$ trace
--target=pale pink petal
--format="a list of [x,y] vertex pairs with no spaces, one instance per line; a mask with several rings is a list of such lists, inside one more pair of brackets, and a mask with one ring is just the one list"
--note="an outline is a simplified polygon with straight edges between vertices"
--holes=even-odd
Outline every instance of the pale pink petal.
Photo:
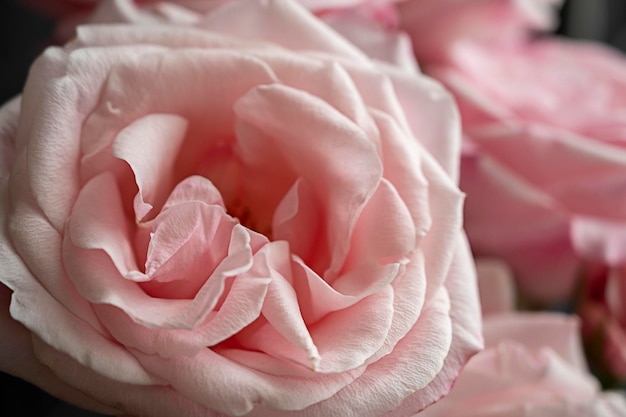
[[462,160],[461,188],[467,195],[464,211],[465,217],[464,226],[476,256],[500,257],[512,268],[521,294],[543,302],[553,302],[567,297],[572,291],[579,261],[572,247],[569,235],[568,217],[565,211],[552,199],[509,171],[505,167],[485,156],[476,157],[465,156]]
[[172,182],[174,165],[176,161],[176,156],[183,141],[187,128],[187,121],[178,115],[156,114],[152,113],[137,120],[119,132],[112,145],[112,151],[114,156],[127,162],[132,170],[139,190],[134,202],[135,213],[137,221],[141,221],[150,211],[154,207],[160,208],[173,186]]
[[[238,224],[233,229],[227,256],[211,274],[192,300],[168,300],[149,297],[136,283],[124,279],[109,257],[102,250],[80,248],[70,239],[65,239],[64,252],[65,263],[69,275],[83,297],[94,303],[110,304],[119,307],[131,316],[135,321],[151,327],[173,327],[192,328],[204,319],[215,305],[224,288],[224,281],[228,278],[247,271],[252,264],[252,256],[249,244],[251,236]],[[108,176],[103,175],[91,181],[92,187],[98,189],[97,185],[106,186]],[[114,191],[104,195],[114,195]]]
[[[7,194],[6,183],[2,184],[2,195],[0,207],[0,222],[5,228],[0,236],[1,255],[6,257],[2,262],[3,267],[0,271],[7,273],[1,275],[3,283],[14,290],[22,284],[22,272],[10,273],[11,265],[19,265],[20,271],[28,270],[27,277],[34,277],[43,288],[72,314],[86,322],[102,335],[106,333],[98,321],[89,303],[83,299],[67,277],[63,263],[59,256],[62,246],[62,237],[45,218],[41,212],[33,203],[26,174],[25,158],[23,153],[15,163],[9,183],[12,193]],[[10,214],[8,203],[12,201]]]
[[[320,358],[318,349],[309,332],[300,312],[297,294],[290,283],[294,281],[291,275],[291,257],[288,243],[283,241],[276,241],[268,244],[255,254],[255,261],[251,273],[271,278],[266,298],[262,310],[263,316],[278,333],[285,338],[285,343],[278,343],[274,340],[264,338],[262,332],[255,332],[252,341],[251,350],[259,349],[279,357],[284,355],[284,359],[293,361],[309,368],[317,369]],[[290,344],[297,349],[290,349]]]
[[426,288],[426,281],[424,275],[424,261],[422,253],[415,253],[411,260],[400,272],[395,278],[391,284],[393,291],[393,316],[390,328],[384,343],[380,350],[370,358],[370,362],[377,360],[391,352],[396,344],[411,330],[419,318],[424,305]]
[[220,191],[205,177],[195,175],[185,179],[177,184],[168,197],[161,211],[163,211],[180,204],[191,202],[202,202],[208,205],[213,205],[225,208]]
[[199,25],[208,30],[239,37],[245,39],[260,40],[277,44],[294,51],[318,51],[346,57],[358,62],[366,63],[367,59],[359,50],[335,32],[296,2],[284,0],[267,2],[232,2],[220,8],[203,20]]
[[413,54],[411,41],[406,33],[386,28],[366,11],[360,8],[353,8],[329,13],[322,16],[322,20],[364,52],[371,58],[391,64],[412,73],[418,72],[418,65]]
[[140,285],[152,297],[181,299],[194,297],[199,289],[203,286],[223,259],[227,256],[232,233],[237,221],[226,214],[223,208],[218,206],[209,206],[196,202],[191,202],[186,204],[181,204],[160,214],[148,227],[152,226],[153,230],[147,250],[147,257],[145,265],[145,273],[151,280]]
[[[391,287],[387,287],[369,296],[347,309],[337,311],[330,314],[312,327],[311,334],[320,354],[321,358],[317,370],[323,373],[345,372],[356,368],[366,363],[374,354],[380,350],[385,342],[392,324],[392,319],[394,314],[393,291]],[[366,316],[369,320],[363,320]]]
[[619,208],[626,206],[626,198],[616,194],[615,190],[626,186],[623,173],[626,168],[626,150],[603,144],[589,138],[546,126],[529,123],[521,125],[503,126],[497,128],[471,131],[471,137],[481,146],[481,152],[488,155],[538,189],[558,200],[563,207],[581,215],[600,216],[611,219],[623,219],[624,215]]
[[201,350],[219,343],[238,333],[260,316],[262,308],[270,282],[268,278],[236,277],[228,292],[228,295],[217,312],[212,312],[205,320],[193,329],[176,329],[148,328],[134,322],[122,311],[114,307],[105,305],[94,306],[99,318],[103,324],[119,342],[128,347],[136,349],[147,354],[157,354],[163,357],[170,357],[174,355],[181,355],[194,356]]
[[77,111],[79,98],[78,87],[68,78],[53,79],[47,84],[47,88],[40,92],[40,104],[30,132],[28,146],[28,163],[29,177],[34,197],[44,213],[56,230],[61,231],[68,216],[74,199],[78,191],[78,170],[75,162],[79,156],[79,136],[82,119]]
[[[84,300],[79,301],[75,289],[69,285],[63,273],[58,273],[53,262],[47,262],[43,267],[47,268],[42,275],[56,279],[56,287],[44,288],[37,280],[31,271],[37,272],[38,266],[33,263],[26,265],[7,239],[6,232],[0,236],[0,257],[3,267],[0,273],[2,283],[12,289],[13,293],[10,310],[13,317],[48,343],[70,354],[82,363],[88,364],[99,371],[118,379],[140,384],[156,383],[155,379],[141,368],[130,354],[116,343],[112,342],[95,317],[91,307],[84,304]],[[35,226],[42,232],[36,235],[40,242],[55,238],[56,231],[47,223],[47,229],[34,223],[24,211],[24,221],[30,221],[31,232]],[[52,248],[56,248],[55,252],[61,248],[60,236],[57,244],[47,245],[33,245],[39,256]],[[6,214],[4,205],[1,205],[0,219],[4,220]],[[6,187],[3,186],[3,194],[6,195]],[[50,255],[47,259],[57,259]]]
[[459,236],[456,242],[456,257],[450,268],[444,287],[449,295],[451,308],[450,313],[452,338],[450,348],[441,370],[433,380],[423,389],[405,399],[400,407],[390,413],[385,417],[397,417],[405,415],[411,415],[433,403],[448,393],[454,384],[459,374],[470,358],[483,349],[484,345],[480,310],[473,259],[465,236]]
[[368,107],[355,83],[347,69],[343,66],[343,62],[339,63],[334,59],[321,59],[304,55],[287,55],[281,50],[254,51],[254,54],[269,64],[281,83],[298,90],[307,92],[323,100],[363,129],[372,141],[377,141],[378,133],[370,117]]
[[352,237],[352,242],[346,262],[346,268],[350,269],[368,265],[374,266],[395,262],[405,263],[417,245],[417,234],[410,212],[393,184],[386,179],[382,179],[377,189],[365,206],[355,226]]
[[[177,163],[180,168],[178,175],[183,176],[200,173],[212,179],[211,172],[198,172],[197,168],[216,148],[232,146],[233,108],[234,102],[252,87],[275,81],[271,70],[264,62],[237,52],[222,50],[201,50],[194,48],[178,50],[167,54],[151,54],[122,60],[111,70],[101,97],[101,103],[85,122],[83,133],[83,147],[82,172],[83,178],[89,179],[103,170],[111,170],[110,146],[119,131],[147,113],[179,114],[189,122],[185,143],[180,152]],[[174,91],[170,87],[173,82],[178,86]],[[216,84],[214,79],[220,79],[224,81]],[[213,181],[221,191],[221,185]],[[128,91],[135,92],[129,96]]]
[[116,183],[111,174],[105,173],[89,182],[80,191],[68,223],[66,239],[71,239],[73,245],[86,249],[100,249],[106,252],[122,276],[137,281],[147,280],[148,278],[139,274],[139,267],[136,263],[134,252],[129,233],[130,223],[126,217]]
[[311,186],[305,178],[299,177],[280,202],[274,211],[272,223],[273,239],[289,241],[291,253],[297,255],[306,263],[324,256],[328,257],[328,243],[321,236],[321,231],[324,227],[324,222],[321,216],[321,209]]
[[[404,133],[398,125],[388,114],[378,111],[372,111],[372,116],[376,123],[380,132],[381,142],[381,152],[383,156],[383,176],[392,183],[409,210],[414,226],[416,239],[421,240],[431,227],[432,223],[432,217],[429,211],[429,191],[428,182],[422,171],[419,149],[410,137]],[[415,152],[406,152],[407,147],[415,148]]]
[[413,136],[437,161],[451,178],[454,183],[458,183],[459,173],[459,160],[461,140],[460,117],[453,96],[438,82],[427,77],[415,77],[411,74],[398,71],[391,78],[397,95],[405,114],[409,115],[408,120]]
[[[295,179],[300,176],[308,180],[323,205],[328,221],[325,237],[333,255],[330,265],[321,265],[331,281],[337,274],[345,260],[350,242],[349,237],[365,202],[371,197],[382,173],[379,158],[374,145],[355,124],[322,101],[305,93],[278,85],[255,88],[234,106],[238,116],[239,152],[251,180],[245,185],[249,201],[260,209],[268,205],[273,209],[278,202],[267,201],[269,192],[276,196],[284,195]],[[302,125],[316,128],[301,129]],[[330,190],[326,184],[333,184]],[[279,188],[284,183],[286,188]]]
[[429,183],[429,211],[432,217],[432,226],[428,232],[421,241],[419,249],[425,254],[425,270],[427,281],[427,298],[434,293],[445,282],[451,262],[459,262],[456,259],[458,234],[462,227],[462,215],[463,195],[437,162],[427,153],[423,151],[422,170]]
[[184,397],[168,386],[143,386],[124,383],[104,376],[81,364],[70,357],[40,342],[35,342],[34,346],[36,351],[37,357],[44,365],[46,369],[50,369],[62,382],[77,384],[80,391],[110,407],[106,412],[114,410],[116,415],[122,411],[129,416],[142,417],[168,417],[183,412],[190,417],[218,417],[218,414]]
[[17,151],[23,149],[29,139],[34,123],[41,97],[41,94],[50,79],[61,77],[66,73],[67,52],[59,47],[51,47],[43,51],[41,55],[35,59],[32,65],[22,93],[22,108],[20,114],[21,121],[15,143]]
[[0,109],[0,178],[4,177],[9,172],[15,158],[15,151],[16,133],[20,115],[21,95],[4,104]]
[[329,284],[313,270],[299,259],[295,257],[293,268],[294,280],[292,284],[296,290],[301,311],[307,323],[316,322],[329,313],[349,307],[388,284],[397,276],[400,269],[395,263],[376,269],[368,268],[368,272],[374,279],[369,279],[368,275],[364,276],[365,285],[361,284],[355,286],[356,278],[362,271],[354,270],[355,277],[346,277],[351,286],[346,286],[346,290],[354,290],[356,294],[342,293]]
[[149,356],[137,352],[136,355],[142,364],[170,382],[173,388],[184,396],[201,405],[209,406],[216,411],[232,415],[242,415],[247,413],[251,416],[257,415],[266,407],[271,410],[270,415],[281,415],[277,409],[290,410],[301,410],[326,398],[332,397],[339,389],[351,383],[360,375],[359,370],[338,374],[319,376],[313,379],[306,377],[290,377],[282,375],[273,375],[256,371],[232,361],[209,349],[203,349],[195,357],[175,356],[167,359],[155,355]]
[[[422,312],[419,320],[407,335],[397,343],[392,353],[369,365],[363,375],[328,399],[320,402],[298,412],[283,412],[260,410],[252,416],[275,417],[335,417],[340,415],[347,417],[359,417],[365,415],[382,415],[397,408],[401,399],[417,391],[423,397],[423,388],[428,385],[441,369],[450,348],[452,325],[448,316],[450,306],[446,292],[442,289],[429,303]],[[401,415],[409,415],[411,408],[402,409]],[[389,391],[394,392],[393,396],[384,393]],[[352,405],[348,408],[344,405],[348,403]],[[417,356],[420,360],[416,361]]]
[[32,335],[28,329],[10,317],[9,312],[9,307],[11,292],[8,288],[0,284],[0,325],[0,332],[3,336],[0,340],[0,370],[32,383],[55,397],[80,407],[104,414],[116,415],[120,411],[104,405],[77,389],[60,380],[51,369],[40,362],[34,355],[32,343]]

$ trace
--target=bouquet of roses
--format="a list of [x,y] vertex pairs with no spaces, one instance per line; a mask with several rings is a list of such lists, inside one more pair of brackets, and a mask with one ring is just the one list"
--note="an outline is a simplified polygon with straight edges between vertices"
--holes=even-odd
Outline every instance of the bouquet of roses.
[[561,39],[550,34],[556,24],[556,0],[177,0],[62,0],[46,2],[32,0],[23,2],[55,20],[51,44],[32,62],[23,91],[0,107],[0,369],[74,405],[101,414],[143,417],[302,416],[316,417],[511,416],[626,416],[626,398],[617,389],[626,379],[626,196],[626,57],[601,45]]

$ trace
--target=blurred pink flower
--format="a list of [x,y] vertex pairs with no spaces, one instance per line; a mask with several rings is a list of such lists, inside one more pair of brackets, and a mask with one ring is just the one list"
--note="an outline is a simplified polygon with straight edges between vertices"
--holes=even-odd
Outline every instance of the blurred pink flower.
[[422,417],[545,417],[549,416],[572,417],[621,417],[626,415],[626,400],[623,395],[616,392],[602,392],[597,381],[589,372],[586,366],[580,341],[579,324],[575,317],[549,313],[515,313],[488,316],[484,319],[485,350],[473,357],[463,369],[450,393],[417,416]]

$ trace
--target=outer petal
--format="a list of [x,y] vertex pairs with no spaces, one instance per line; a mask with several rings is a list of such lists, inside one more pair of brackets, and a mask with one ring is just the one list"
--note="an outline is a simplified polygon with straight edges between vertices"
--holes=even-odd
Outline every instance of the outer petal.
[[21,97],[17,97],[4,104],[0,109],[0,178],[4,177],[9,171],[13,163],[15,156],[15,139],[20,111]]
[[269,41],[296,51],[313,51],[325,52],[340,56],[344,56],[367,65],[367,59],[359,50],[320,21],[295,2],[284,0],[273,0],[264,3],[256,2],[249,4],[245,2],[233,2],[221,8],[207,17],[200,25],[206,29],[247,39]]
[[72,385],[67,384],[63,381],[49,368],[40,362],[35,356],[33,349],[32,335],[28,329],[9,316],[9,307],[11,291],[0,283],[0,331],[3,336],[0,342],[0,370],[25,380],[35,385],[56,397],[80,407],[104,414],[117,415],[119,410],[103,404],[92,398]]
[[[468,360],[483,348],[482,327],[480,317],[480,308],[474,271],[474,265],[466,238],[462,235],[458,237],[454,261],[449,271],[444,288],[449,292],[451,309],[450,314],[452,325],[452,339],[450,348],[442,369],[432,381],[422,390],[405,399],[400,407],[386,417],[398,417],[418,412],[448,393]],[[468,271],[473,274],[468,276]]]

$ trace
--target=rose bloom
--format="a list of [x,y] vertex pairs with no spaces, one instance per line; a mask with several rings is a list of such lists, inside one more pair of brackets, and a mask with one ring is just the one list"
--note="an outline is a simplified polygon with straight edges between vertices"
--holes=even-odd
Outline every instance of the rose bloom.
[[[440,80],[454,93],[461,110],[464,135],[461,188],[467,194],[465,227],[476,256],[500,256],[514,269],[523,295],[540,304],[566,300],[572,294],[581,261],[594,260],[617,266],[626,260],[626,199],[621,191],[626,185],[626,80],[623,75],[626,68],[626,61],[621,54],[597,44],[564,40],[557,37],[528,40],[528,31],[518,26],[516,41],[498,42],[496,33],[483,37],[482,26],[476,26],[476,21],[467,21],[448,42],[439,42],[438,59],[421,59],[420,64],[426,73]],[[458,14],[463,20],[469,11],[486,19],[488,15],[482,8],[488,5],[545,5],[550,2],[508,2],[466,1],[456,9],[449,7],[449,20]],[[512,24],[502,23],[511,28],[525,16],[519,10]],[[550,21],[548,12],[538,21]],[[421,58],[418,44],[417,57]]]
[[407,0],[398,3],[399,26],[410,35],[413,42],[413,47],[419,61],[429,64],[436,62],[445,62],[449,51],[457,42],[469,39],[497,47],[514,45],[526,40],[536,33],[554,29],[558,22],[554,13],[564,0]]
[[63,48],[49,48],[33,66],[23,94],[0,110],[2,166],[0,255],[3,311],[0,367],[66,400],[103,413],[142,416],[409,416],[446,394],[464,363],[483,346],[474,265],[461,227],[463,195],[457,185],[460,139],[458,114],[452,98],[439,84],[422,75],[373,62],[294,2],[245,1],[218,8],[198,26],[81,26],[76,39]]
[[553,313],[511,313],[491,316],[485,319],[484,326],[486,349],[471,359],[459,376],[452,391],[445,397],[418,415],[422,417],[497,417],[547,417],[620,417],[626,415],[626,400],[622,394],[601,391],[597,380],[588,372],[581,349],[578,321],[572,317]]

